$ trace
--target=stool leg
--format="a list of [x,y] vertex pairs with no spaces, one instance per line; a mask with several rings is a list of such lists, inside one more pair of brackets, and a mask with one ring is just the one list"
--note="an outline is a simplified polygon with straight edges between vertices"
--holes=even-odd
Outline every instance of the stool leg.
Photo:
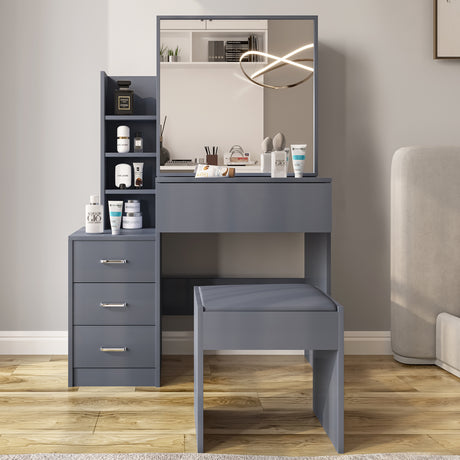
[[204,431],[203,420],[204,416],[203,411],[203,354],[202,321],[202,308],[195,303],[194,322],[194,410],[197,447],[197,453],[204,453]]
[[304,350],[304,357],[308,363],[312,366],[313,366],[313,350]]
[[344,363],[343,340],[343,312],[339,306],[339,343],[338,350],[316,350],[312,352],[313,357],[312,361],[313,371],[313,410],[327,433],[338,453],[344,453]]

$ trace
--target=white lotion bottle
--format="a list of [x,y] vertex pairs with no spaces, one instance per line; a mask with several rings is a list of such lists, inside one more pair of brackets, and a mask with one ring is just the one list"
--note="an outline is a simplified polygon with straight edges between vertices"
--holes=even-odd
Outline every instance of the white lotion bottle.
[[104,229],[104,225],[103,218],[104,215],[103,210],[103,206],[99,204],[99,195],[90,195],[90,202],[85,208],[85,229],[86,233],[103,233]]
[[130,130],[128,126],[122,125],[117,127],[117,152],[120,153],[128,153],[130,149]]

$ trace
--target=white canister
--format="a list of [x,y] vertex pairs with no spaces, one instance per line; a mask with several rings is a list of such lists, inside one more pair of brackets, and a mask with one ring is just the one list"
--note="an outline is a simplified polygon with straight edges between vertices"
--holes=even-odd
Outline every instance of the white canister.
[[123,189],[130,188],[132,183],[132,176],[131,165],[122,163],[115,166],[115,187]]
[[135,213],[140,213],[140,201],[138,200],[129,200],[125,202],[125,211],[126,213],[130,212]]
[[264,152],[266,153],[261,153],[260,157],[261,171],[263,173],[270,173],[271,169],[271,152]]
[[123,216],[123,223],[122,225],[124,229],[141,229],[142,227],[142,213],[138,212],[126,212]]
[[117,127],[117,152],[120,153],[128,153],[130,149],[130,130],[128,126],[122,125]]

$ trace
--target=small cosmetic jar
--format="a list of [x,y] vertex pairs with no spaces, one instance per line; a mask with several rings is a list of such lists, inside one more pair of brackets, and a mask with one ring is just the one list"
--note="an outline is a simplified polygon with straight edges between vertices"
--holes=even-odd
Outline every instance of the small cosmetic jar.
[[141,229],[142,227],[142,213],[138,212],[125,212],[123,216],[122,225],[124,229]]
[[138,200],[129,200],[125,202],[125,212],[128,213],[140,213],[140,201]]

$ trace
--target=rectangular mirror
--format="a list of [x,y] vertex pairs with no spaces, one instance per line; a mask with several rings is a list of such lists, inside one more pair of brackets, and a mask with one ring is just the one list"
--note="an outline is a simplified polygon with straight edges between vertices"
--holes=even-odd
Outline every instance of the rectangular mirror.
[[[284,133],[286,149],[292,144],[307,144],[304,175],[317,176],[317,148],[316,144],[317,122],[317,16],[210,17],[162,16],[157,21],[157,40],[159,88],[158,123],[162,124],[161,151],[159,158],[160,174],[193,174],[195,162],[206,162],[206,153],[210,153],[209,162],[217,160],[219,165],[236,165],[238,174],[261,175],[262,141],[268,137],[272,139],[279,132]],[[287,173],[292,174],[292,160]]]

